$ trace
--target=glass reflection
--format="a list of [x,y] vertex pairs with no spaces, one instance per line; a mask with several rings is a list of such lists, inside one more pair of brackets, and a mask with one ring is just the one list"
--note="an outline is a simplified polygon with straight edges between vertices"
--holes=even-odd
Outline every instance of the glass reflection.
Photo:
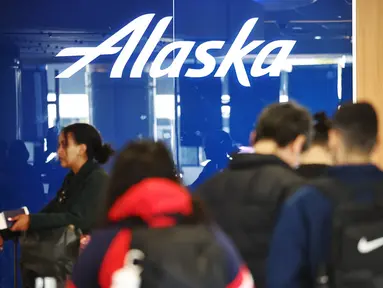
[[[57,135],[62,128],[74,122],[90,123],[99,129],[105,140],[118,149],[129,140],[140,138],[151,138],[164,141],[172,151],[185,185],[193,189],[206,179],[225,168],[231,155],[237,153],[251,152],[250,132],[261,110],[270,103],[294,100],[308,107],[312,113],[324,111],[330,116],[339,105],[352,100],[352,8],[348,1],[314,0],[289,1],[275,0],[223,0],[144,1],[132,0],[128,1],[112,1],[109,6],[102,1],[93,1],[92,6],[80,5],[75,9],[69,5],[55,3],[29,4],[11,3],[3,20],[9,24],[6,33],[0,35],[0,110],[0,172],[1,210],[16,208],[26,204],[36,211],[56,194],[66,173],[56,160]],[[78,61],[78,57],[54,57],[67,47],[96,47],[137,17],[149,13],[156,14],[124,67],[118,70],[122,78],[111,78],[111,70],[122,52],[101,56],[66,80],[54,77]],[[297,41],[279,76],[251,77],[252,66],[265,46],[278,40]],[[253,41],[265,41],[252,51],[244,54],[239,64],[229,66],[227,73],[215,75],[245,23],[251,18],[259,18],[243,44],[247,45]],[[162,70],[169,68],[180,53],[180,49],[168,50],[167,56],[161,52],[180,41],[195,42],[184,62],[177,78],[165,76],[157,78],[150,77],[151,67],[157,56],[163,58]],[[153,53],[146,53],[147,61],[139,78],[130,78],[135,63],[162,18],[173,17],[153,47]],[[188,69],[198,70],[204,68],[195,50],[208,41],[214,41],[215,48],[208,51],[211,56],[204,58],[215,62],[214,69],[203,78],[186,77]],[[2,287],[12,287],[12,272],[8,263],[13,262],[11,252],[0,254]],[[261,68],[266,69],[272,65],[281,49],[276,49],[266,56]],[[239,82],[237,74],[243,64],[250,86],[246,87]],[[129,35],[114,46],[123,47],[130,40]]]

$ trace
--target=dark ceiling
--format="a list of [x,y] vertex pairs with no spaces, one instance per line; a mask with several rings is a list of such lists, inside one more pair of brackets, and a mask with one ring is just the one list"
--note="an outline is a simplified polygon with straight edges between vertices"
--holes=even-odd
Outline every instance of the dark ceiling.
[[[15,0],[2,0],[0,12],[0,26],[3,40],[14,43],[20,48],[22,58],[48,62],[53,61],[55,55],[63,48],[75,46],[95,46],[139,15],[155,12],[157,21],[162,17],[173,15],[173,0],[110,0],[106,1],[98,0],[69,0],[63,1],[41,0],[37,1]],[[261,5],[252,0],[175,0],[176,36],[180,38],[192,38],[202,41],[212,37],[230,39],[235,32],[246,19],[256,16],[264,20],[264,26],[258,27],[257,37],[261,37],[267,40],[282,39],[293,39],[301,43],[299,49],[294,53],[351,53],[352,20],[352,8],[350,0],[320,0],[310,5],[290,10],[272,11],[265,11]],[[171,37],[173,33],[170,30],[167,36]],[[258,0],[263,3],[269,0]]]

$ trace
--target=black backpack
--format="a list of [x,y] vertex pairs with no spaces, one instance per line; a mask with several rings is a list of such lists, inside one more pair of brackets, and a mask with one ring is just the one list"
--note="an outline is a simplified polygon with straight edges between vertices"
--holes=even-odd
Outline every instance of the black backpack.
[[178,225],[171,228],[160,229],[146,228],[134,228],[132,231],[132,239],[129,253],[126,265],[122,270],[126,269],[129,265],[135,269],[135,275],[139,275],[138,287],[147,288],[226,288],[227,260],[223,248],[219,245],[213,232],[205,225]]
[[354,186],[331,179],[319,179],[313,182],[313,183],[327,198],[331,200],[334,206],[332,221],[332,232],[330,262],[324,263],[318,267],[318,272],[316,282],[317,287],[346,288],[379,288],[383,287],[383,182],[373,183]]

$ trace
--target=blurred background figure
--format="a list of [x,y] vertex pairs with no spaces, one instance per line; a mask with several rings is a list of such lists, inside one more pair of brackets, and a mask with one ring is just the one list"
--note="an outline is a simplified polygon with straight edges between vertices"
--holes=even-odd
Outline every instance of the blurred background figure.
[[48,130],[46,139],[47,149],[44,153],[43,160],[43,174],[45,175],[44,180],[45,183],[48,184],[47,199],[47,203],[55,197],[57,192],[60,188],[64,179],[68,172],[68,169],[61,166],[57,154],[58,142],[59,132],[56,126]]
[[44,157],[47,163],[50,162],[53,157],[50,155],[55,154],[52,156],[55,156],[58,146],[58,142],[59,132],[57,127],[55,126],[53,127],[48,129],[46,139],[47,145],[47,149],[44,154]]
[[6,187],[5,189],[9,200],[4,209],[16,209],[26,205],[31,213],[37,212],[44,206],[45,200],[43,184],[41,177],[35,167],[29,164],[28,161],[30,155],[25,144],[22,140],[16,140],[10,145],[6,162]]
[[6,201],[7,197],[5,189],[6,181],[6,167],[7,149],[8,149],[6,141],[0,140],[0,194],[2,198],[2,200],[0,206],[1,211],[2,211]]
[[211,133],[206,136],[203,143],[205,152],[206,158],[208,162],[204,167],[202,171],[198,177],[193,184],[188,187],[192,190],[196,188],[203,183],[212,176],[218,172],[226,168],[232,154],[236,153],[240,150],[235,146],[233,141],[229,134],[222,130],[218,130]]
[[243,146],[239,147],[238,155],[239,154],[243,154],[254,153],[255,151],[253,147],[247,146]]
[[5,140],[0,140],[0,173],[4,173],[6,168],[6,161],[8,146]]
[[328,143],[329,139],[329,132],[331,128],[331,120],[327,118],[326,114],[323,112],[314,115],[314,132],[312,143],[310,147],[307,151],[302,154],[301,159],[301,164],[297,170],[300,175],[307,178],[312,178],[320,176],[325,174],[328,168],[333,162]]

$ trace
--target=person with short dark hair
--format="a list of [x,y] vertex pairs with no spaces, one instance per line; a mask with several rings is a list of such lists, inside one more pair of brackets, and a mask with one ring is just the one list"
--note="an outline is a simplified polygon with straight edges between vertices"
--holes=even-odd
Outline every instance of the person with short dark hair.
[[[333,234],[335,223],[333,219],[335,209],[342,207],[351,211],[352,207],[357,207],[354,216],[360,217],[362,209],[375,206],[375,196],[380,195],[381,191],[377,191],[383,182],[383,173],[379,168],[372,164],[372,154],[377,144],[378,126],[377,114],[372,106],[368,103],[344,104],[334,115],[332,128],[329,133],[329,147],[336,166],[327,168],[327,178],[317,179],[302,187],[285,203],[272,239],[267,272],[267,283],[269,288],[328,287],[319,285],[328,285],[336,281],[334,277],[343,276],[348,279],[347,285],[339,283],[339,287],[352,286],[374,287],[363,281],[376,279],[372,271],[365,266],[363,270],[353,271],[350,265],[373,265],[374,261],[360,260],[354,263],[347,262],[344,270],[334,265],[342,256],[358,254],[358,229],[356,228],[347,236],[352,238],[348,245],[336,246],[334,239],[342,240],[338,234]],[[353,221],[351,216],[341,221]],[[352,227],[362,227],[360,222]],[[333,250],[341,247],[342,251]],[[333,253],[338,253],[335,260]],[[380,279],[374,284],[379,283]]]
[[370,163],[373,150],[376,148],[378,133],[378,124],[377,115],[372,105],[368,103],[359,103],[355,104],[347,104],[341,107],[335,115],[333,121],[332,142],[333,147],[337,149],[334,154],[334,160],[339,164],[346,164],[350,161],[355,162]]
[[[293,102],[283,103],[273,104],[264,109],[260,116],[255,129],[255,143],[259,143],[262,142],[262,147],[269,146],[271,150],[275,145],[278,149],[278,153],[282,153],[281,156],[286,159],[291,166],[295,166],[300,158],[296,155],[300,155],[302,151],[307,150],[310,144],[312,136],[312,118],[307,109]],[[295,149],[294,153],[286,153],[283,148],[287,148],[290,144],[294,144],[291,148]]]
[[306,109],[294,103],[280,103],[267,106],[261,114],[251,138],[255,153],[234,154],[227,169],[210,179],[199,187],[196,192],[205,202],[214,219],[234,241],[248,265],[254,277],[257,287],[265,288],[265,266],[270,238],[272,233],[280,205],[289,194],[291,189],[303,181],[297,174],[295,169],[298,164],[301,153],[309,146],[312,133],[312,117]]
[[[62,187],[58,192],[56,197],[44,208],[38,213],[33,213],[29,215],[18,215],[11,220],[14,222],[10,230],[1,231],[0,244],[5,240],[17,236],[18,232],[27,231],[39,231],[65,227],[69,225],[73,225],[84,233],[88,233],[96,224],[100,212],[98,208],[100,204],[104,199],[105,190],[108,180],[108,176],[99,164],[105,164],[114,152],[110,145],[103,143],[100,133],[92,126],[88,124],[77,123],[65,127],[61,132],[59,138],[59,145],[57,151],[61,166],[71,170],[64,180]],[[27,271],[23,269],[23,281],[24,287],[34,287],[34,281],[37,276],[31,271]]]
[[[129,143],[119,154],[113,167],[108,192],[108,199],[105,204],[105,220],[101,228],[92,234],[90,242],[82,253],[74,269],[72,278],[67,287],[73,288],[100,287],[139,287],[138,283],[142,281],[148,285],[161,286],[161,282],[155,281],[170,281],[179,285],[167,286],[163,283],[163,287],[197,287],[196,283],[201,283],[201,278],[188,279],[188,271],[184,269],[195,271],[197,265],[189,266],[194,253],[189,248],[194,249],[195,239],[203,239],[201,234],[188,234],[188,239],[183,238],[184,233],[193,229],[200,231],[198,227],[212,228],[212,234],[223,251],[223,258],[213,259],[216,263],[222,260],[225,273],[221,274],[220,267],[208,265],[212,259],[204,257],[210,252],[214,251],[214,245],[207,250],[205,245],[198,247],[198,256],[205,265],[198,267],[198,276],[204,274],[206,279],[214,279],[219,276],[223,276],[224,283],[210,283],[210,287],[229,287],[233,288],[246,287],[254,287],[251,275],[228,238],[217,228],[213,226],[202,203],[196,196],[192,196],[180,183],[171,154],[163,143],[149,140],[141,140]],[[136,275],[135,270],[126,262],[127,256],[141,248],[140,253],[146,255],[142,262],[138,260],[136,266],[141,271]],[[177,252],[168,251],[164,246],[157,247],[156,243],[170,242],[179,239],[184,246],[183,251],[178,251],[180,245],[170,248]],[[161,254],[173,264],[165,267],[151,258]],[[178,229],[175,233],[167,233],[172,229]],[[183,259],[182,263],[173,263],[178,259]],[[209,287],[208,283],[202,283],[205,287]],[[166,249],[163,253],[157,249]],[[213,269],[215,273],[207,273]],[[192,281],[196,285],[188,285]],[[179,272],[174,274],[174,269]],[[155,235],[150,237],[146,235]]]
[[311,146],[308,150],[303,153],[301,159],[301,163],[296,171],[302,176],[309,179],[321,176],[325,174],[327,170],[333,162],[329,147],[329,132],[331,128],[331,120],[327,118],[326,114],[322,112],[314,114],[314,133]]

